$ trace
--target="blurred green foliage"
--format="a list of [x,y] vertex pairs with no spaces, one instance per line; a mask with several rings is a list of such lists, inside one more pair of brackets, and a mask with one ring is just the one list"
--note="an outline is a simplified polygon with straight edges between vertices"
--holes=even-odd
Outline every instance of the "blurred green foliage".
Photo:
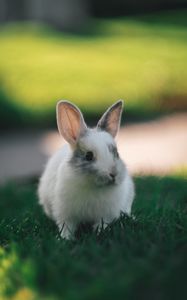
[[125,14],[142,13],[161,10],[182,8],[187,7],[187,0],[124,0],[109,0],[111,1],[105,0],[91,0],[94,13],[97,16],[120,16]]
[[186,299],[187,295],[186,282],[187,254],[187,225],[186,202],[187,196],[186,179],[171,177],[161,178],[155,177],[135,178],[137,194],[133,207],[134,219],[123,216],[98,236],[93,233],[83,235],[79,240],[71,241],[65,241],[60,238],[55,224],[45,217],[37,201],[35,183],[8,184],[0,189],[0,296],[1,300],[40,300],[44,299],[85,300],[107,299],[132,300],[139,299],[148,300],[152,298],[157,299],[171,300]]
[[[175,12],[165,12],[139,17],[117,19],[99,20],[95,19],[90,22],[84,33],[76,35],[58,32],[50,28],[35,24],[21,23],[8,25],[1,28],[0,37],[1,51],[0,60],[0,101],[12,105],[17,108],[18,120],[16,116],[17,124],[31,124],[38,122],[50,124],[50,119],[54,112],[56,102],[60,99],[67,99],[77,104],[88,114],[94,115],[119,98],[126,99],[126,108],[130,114],[141,115],[187,108],[187,87],[186,83],[187,73],[187,10]],[[2,111],[0,115],[5,127],[10,114],[7,109],[5,115]],[[23,115],[25,110],[29,115]]]

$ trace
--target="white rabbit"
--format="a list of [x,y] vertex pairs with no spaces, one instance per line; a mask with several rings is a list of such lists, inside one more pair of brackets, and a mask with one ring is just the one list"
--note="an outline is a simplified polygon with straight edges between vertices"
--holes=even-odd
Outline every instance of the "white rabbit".
[[123,102],[120,100],[110,107],[104,114],[94,129],[88,128],[85,123],[83,116],[79,109],[74,105],[67,101],[59,101],[57,104],[57,121],[59,132],[68,143],[54,155],[50,159],[40,180],[38,191],[39,197],[39,202],[43,207],[46,214],[55,221],[59,228],[62,237],[68,239],[73,238],[77,228],[80,224],[88,222],[92,224],[94,228],[100,229],[119,217],[122,211],[130,216],[132,203],[134,198],[134,184],[122,160],[120,159],[114,139],[118,131],[120,124]]

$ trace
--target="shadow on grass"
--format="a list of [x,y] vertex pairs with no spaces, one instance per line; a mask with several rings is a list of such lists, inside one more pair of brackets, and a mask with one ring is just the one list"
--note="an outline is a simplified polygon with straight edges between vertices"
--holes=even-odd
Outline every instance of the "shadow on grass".
[[167,11],[162,11],[155,13],[150,13],[146,15],[136,15],[135,19],[142,22],[150,25],[159,27],[160,26],[169,26],[174,27],[172,26],[184,28],[184,30],[187,26],[187,17],[186,19],[187,9],[185,8],[182,10],[172,10],[165,12]]
[[11,129],[17,127],[21,127],[25,123],[23,119],[23,112],[20,106],[19,108],[16,104],[14,105],[0,84],[0,126],[0,127],[2,130],[7,129]]
[[187,248],[187,226],[186,201],[187,197],[186,180],[178,178],[139,177],[135,179],[137,195],[133,207],[134,219],[123,216],[116,222],[110,226],[98,236],[93,233],[84,235],[78,240],[68,242],[60,239],[56,226],[48,219],[44,215],[37,203],[36,188],[36,183],[8,184],[0,189],[0,235],[1,249],[0,254],[1,280],[4,284],[3,294],[14,295],[24,288],[36,295],[36,299],[47,299],[51,297],[55,299],[115,299],[151,299],[185,299],[187,295],[186,290],[186,280],[185,276],[187,264],[186,252]]
[[[125,21],[129,21],[135,24],[139,23],[142,25],[146,24],[146,28],[148,24],[150,29],[154,29],[157,27],[158,29],[171,27],[171,28],[175,27],[177,28],[186,29],[187,25],[187,17],[186,19],[187,12],[186,8],[182,10],[167,10],[150,13],[145,14],[144,11],[140,12],[137,14],[133,14],[125,16],[105,18],[101,18],[89,19],[86,26],[84,26],[78,31],[61,31],[56,28],[51,27],[46,25],[42,29],[38,31],[38,27],[31,23],[30,24],[32,29],[36,28],[36,32],[44,37],[53,38],[58,38],[66,36],[70,38],[71,36],[75,38],[77,36],[78,38],[82,37],[87,39],[92,38],[102,37],[113,35],[113,31],[110,31],[110,26],[108,28],[102,24],[102,20],[108,20],[109,22],[112,20]],[[18,22],[18,27],[23,33],[23,27],[20,27]],[[120,35],[120,31],[115,33]]]
[[50,109],[44,112],[31,111],[14,102],[14,100],[10,98],[10,96],[1,83],[0,85],[0,130],[2,131],[9,130],[13,130],[29,128],[43,128],[54,127],[56,126],[55,113],[55,107],[54,109]]

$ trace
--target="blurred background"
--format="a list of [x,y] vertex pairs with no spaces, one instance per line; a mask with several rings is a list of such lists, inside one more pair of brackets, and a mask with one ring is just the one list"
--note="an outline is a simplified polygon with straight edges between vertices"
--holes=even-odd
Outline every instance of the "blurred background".
[[37,176],[41,173],[47,159],[63,142],[56,131],[55,110],[56,102],[61,99],[67,99],[78,105],[83,112],[88,125],[94,125],[106,108],[118,99],[125,99],[122,127],[117,140],[121,155],[125,160],[130,171],[134,174],[170,174],[178,172],[185,172],[187,168],[187,0],[102,0],[0,0],[0,183],[13,179]]

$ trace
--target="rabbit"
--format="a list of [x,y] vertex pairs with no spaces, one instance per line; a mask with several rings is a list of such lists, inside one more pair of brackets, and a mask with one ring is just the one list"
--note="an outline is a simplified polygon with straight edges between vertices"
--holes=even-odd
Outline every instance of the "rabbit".
[[67,142],[64,146],[53,155],[49,160],[43,174],[40,179],[38,190],[39,202],[42,206],[46,215],[56,222],[62,238],[67,239],[73,239],[77,228],[80,224],[88,222],[98,232],[120,216],[120,213],[131,214],[131,208],[135,194],[134,183],[119,155],[116,144],[114,139],[116,136],[120,126],[121,116],[124,102],[120,100],[107,109],[99,121],[96,127],[92,129],[87,127],[82,114],[78,107],[70,102],[65,100],[60,100],[57,104],[56,108],[58,129],[60,134]]

